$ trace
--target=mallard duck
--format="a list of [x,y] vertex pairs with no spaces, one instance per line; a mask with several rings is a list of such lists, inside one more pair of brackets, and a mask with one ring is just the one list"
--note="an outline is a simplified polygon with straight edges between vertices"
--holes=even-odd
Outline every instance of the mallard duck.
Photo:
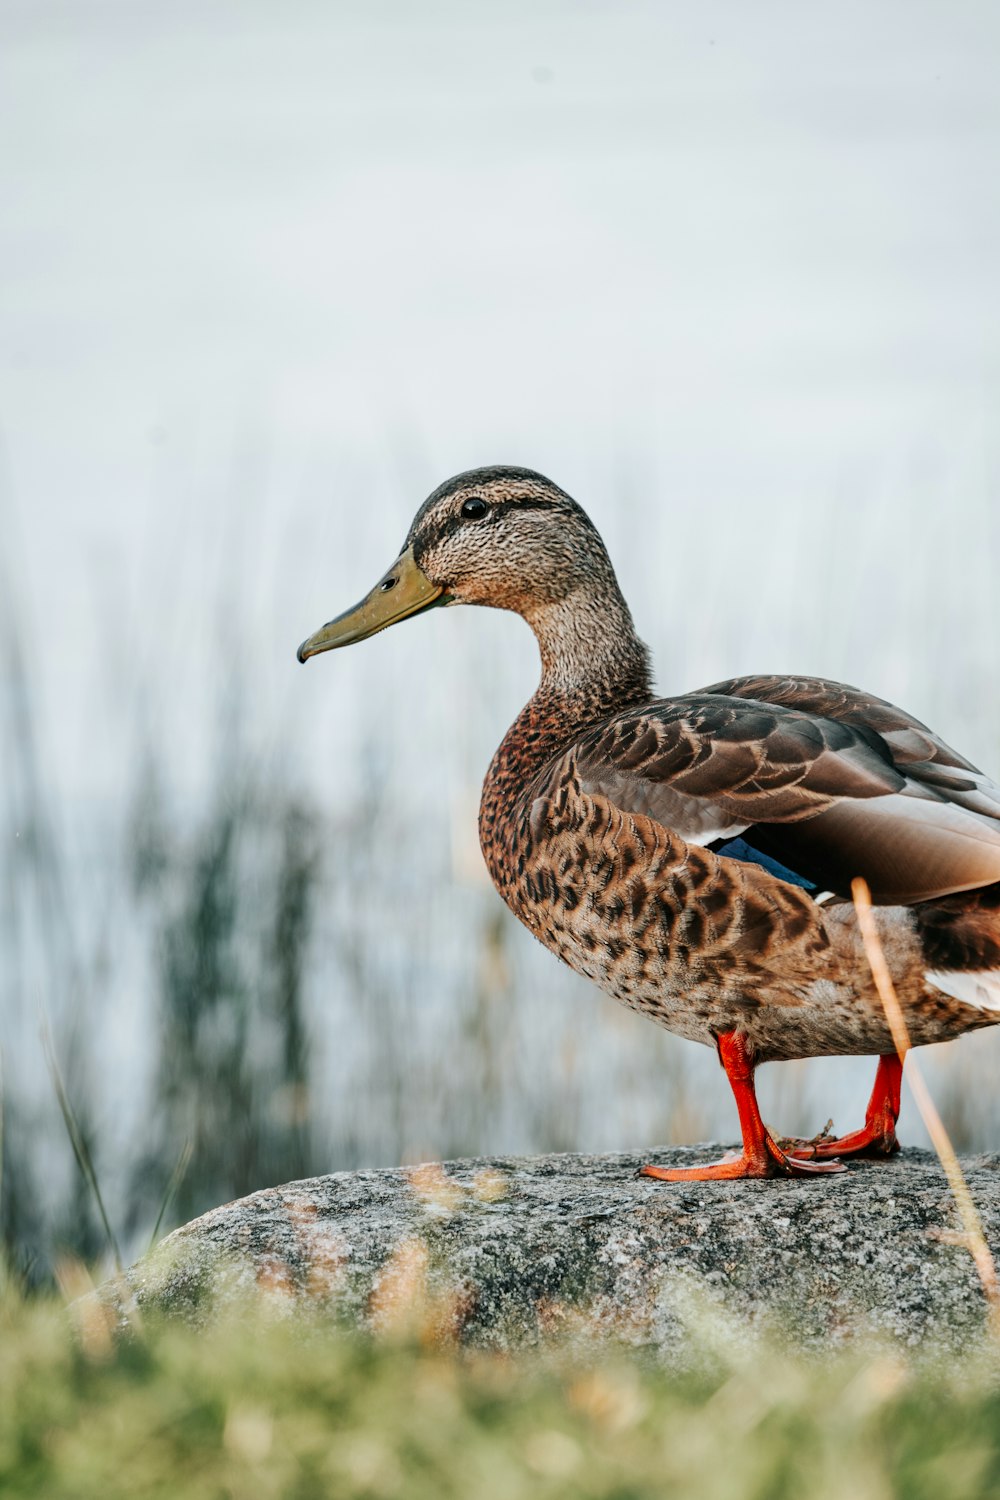
[[[482,852],[496,888],[513,913],[549,949],[621,1002],[683,1037],[714,1046],[733,1090],[743,1138],[742,1153],[688,1169],[643,1168],[646,1175],[671,1180],[810,1175],[844,1170],[843,1157],[895,1152],[902,1069],[870,973],[850,895],[852,877],[863,876],[873,893],[879,934],[914,1044],[939,1042],[1000,1021],[1000,788],[916,719],[880,699],[839,683],[808,677],[741,677],[668,699],[653,696],[649,652],[638,636],[600,535],[580,505],[547,478],[521,467],[487,467],[459,474],[436,489],[416,514],[400,556],[362,602],[322,627],[298,648],[299,661],[363,639],[403,619],[448,604],[484,605],[517,612],[534,630],[541,656],[541,683],[505,736],[485,776],[478,822]],[[848,1054],[878,1055],[875,1083],[863,1127],[845,1136],[798,1143],[777,1140],[763,1123],[754,1090],[754,1068],[765,1061]]]

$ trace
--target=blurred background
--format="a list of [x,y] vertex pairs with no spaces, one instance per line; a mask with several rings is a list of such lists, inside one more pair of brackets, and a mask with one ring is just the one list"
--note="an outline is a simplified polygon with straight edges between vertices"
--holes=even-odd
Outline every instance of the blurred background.
[[[20,1265],[42,1279],[61,1250],[98,1257],[106,1240],[62,1118],[60,1092],[126,1255],[153,1232],[249,1190],[315,1172],[475,1153],[629,1149],[736,1134],[731,1098],[712,1055],[625,1012],[534,944],[490,888],[475,841],[478,788],[493,749],[536,681],[535,644],[520,620],[485,611],[440,611],[302,670],[297,642],[366,591],[395,557],[415,507],[447,475],[486,462],[538,467],[583,502],[605,537],[665,694],[747,671],[801,671],[857,682],[908,707],[985,768],[1000,773],[1000,298],[1000,12],[988,1],[801,4],[799,0],[513,0],[265,4],[255,0],[5,0],[0,18],[0,445],[0,1040],[3,1070],[2,1235]],[[786,1131],[859,1124],[874,1064],[827,1060],[763,1070],[764,1116]],[[927,1058],[940,1106],[961,1146],[1000,1149],[1000,1035],[978,1034]],[[902,1138],[923,1140],[911,1106]]]

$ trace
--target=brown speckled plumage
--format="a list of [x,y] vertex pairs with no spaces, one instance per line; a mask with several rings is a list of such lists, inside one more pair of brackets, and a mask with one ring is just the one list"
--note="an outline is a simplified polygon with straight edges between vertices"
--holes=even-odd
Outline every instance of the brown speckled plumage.
[[[497,890],[517,917],[555,954],[628,1006],[685,1037],[711,1044],[733,1034],[751,1080],[754,1062],[822,1054],[889,1053],[892,1043],[864,955],[849,894],[852,876],[865,876],[876,900],[880,934],[915,1044],[940,1041],[1000,1019],[1000,912],[1000,790],[927,728],[891,705],[841,684],[803,677],[743,677],[665,701],[653,697],[647,650],[638,638],[600,537],[578,504],[531,470],[484,469],[457,476],[434,492],[415,518],[406,546],[441,602],[492,605],[521,613],[536,633],[543,665],[540,686],[503,739],[485,778],[480,813],[481,848]],[[948,976],[983,975],[971,1004],[967,985]]]

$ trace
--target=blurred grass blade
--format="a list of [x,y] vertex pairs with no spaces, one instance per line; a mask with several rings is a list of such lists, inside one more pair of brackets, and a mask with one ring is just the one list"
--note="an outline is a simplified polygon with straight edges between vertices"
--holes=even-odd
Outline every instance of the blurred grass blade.
[[157,1216],[150,1238],[147,1253],[152,1250],[157,1241],[164,1216],[186,1175],[193,1154],[194,1144],[190,1137],[184,1143],[162,1197]]
[[119,1274],[123,1274],[124,1268],[119,1246],[108,1217],[90,1151],[71,1104],[58,1064],[47,1024],[43,1023],[41,1030],[44,1053],[63,1118],[78,1166],[93,1196],[109,1246],[113,1254],[116,1268]]

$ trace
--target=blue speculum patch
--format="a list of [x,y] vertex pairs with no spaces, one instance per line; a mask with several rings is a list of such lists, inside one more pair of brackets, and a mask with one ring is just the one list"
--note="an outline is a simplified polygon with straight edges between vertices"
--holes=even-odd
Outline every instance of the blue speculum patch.
[[757,849],[740,836],[724,841],[717,841],[711,845],[712,850],[717,854],[737,860],[756,864],[778,878],[809,891],[818,890],[817,884],[798,874],[775,859]]

